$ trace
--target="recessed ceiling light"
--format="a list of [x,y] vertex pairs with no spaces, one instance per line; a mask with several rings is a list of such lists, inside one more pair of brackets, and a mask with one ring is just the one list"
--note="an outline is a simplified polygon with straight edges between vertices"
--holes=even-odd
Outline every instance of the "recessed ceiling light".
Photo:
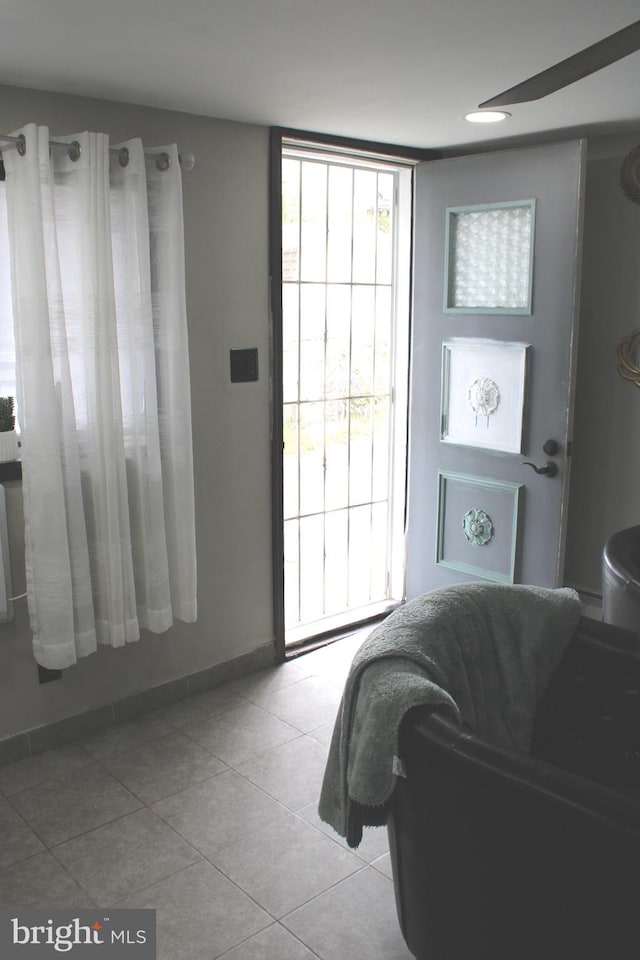
[[512,115],[506,111],[486,110],[482,110],[466,114],[464,119],[471,122],[478,123],[489,123],[498,122],[508,118]]

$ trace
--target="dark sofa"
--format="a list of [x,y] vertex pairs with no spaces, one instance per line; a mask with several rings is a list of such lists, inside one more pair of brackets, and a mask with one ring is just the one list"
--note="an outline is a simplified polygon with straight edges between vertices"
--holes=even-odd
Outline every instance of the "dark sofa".
[[407,945],[417,960],[630,960],[640,958],[640,637],[622,629],[583,618],[538,709],[531,756],[494,747],[449,718],[419,707],[407,714],[400,730],[400,754],[408,774],[397,782],[388,827],[398,917]]

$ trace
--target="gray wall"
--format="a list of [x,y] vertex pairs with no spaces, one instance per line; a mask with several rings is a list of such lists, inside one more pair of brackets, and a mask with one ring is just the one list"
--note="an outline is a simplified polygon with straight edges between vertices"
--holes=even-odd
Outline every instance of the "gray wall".
[[[271,596],[268,256],[268,133],[267,128],[121,104],[0,86],[0,132],[9,132],[28,121],[48,125],[53,135],[96,129],[108,132],[114,141],[140,135],[151,146],[177,141],[180,149],[195,153],[197,167],[183,177],[188,305],[190,336],[199,582],[199,619],[195,625],[178,624],[164,636],[147,636],[124,649],[103,648],[63,674],[63,679],[40,687],[32,654],[24,600],[16,604],[16,623],[0,627],[0,738],[101,705],[155,685],[257,651],[269,656],[273,642]],[[640,315],[640,209],[621,196],[617,183],[619,162],[629,144],[598,144],[588,167],[583,306],[567,569],[567,580],[598,591],[601,547],[612,531],[639,522],[640,392],[619,379],[615,372],[615,346],[619,337],[638,324]],[[261,376],[259,383],[229,384],[228,350],[258,346]],[[23,587],[20,487],[8,485],[16,592]]]
[[603,140],[590,142],[586,190],[585,227],[574,442],[566,565],[566,581],[593,592],[601,591],[601,554],[604,545],[613,532],[640,523],[640,390],[616,373],[616,347],[619,339],[640,325],[640,206],[626,199],[619,186],[620,163],[625,153],[640,142],[640,131],[627,140]]
[[[150,146],[176,142],[181,150],[194,152],[197,166],[183,177],[188,308],[190,341],[199,591],[199,616],[196,625],[178,624],[164,636],[148,635],[124,649],[103,648],[63,673],[63,679],[40,687],[32,654],[24,600],[16,603],[16,623],[0,627],[0,738],[113,701],[156,684],[192,673],[262,648],[268,656],[273,648],[271,587],[268,269],[268,130],[263,127],[208,119],[179,113],[0,86],[0,132],[8,133],[29,121],[48,125],[53,136],[90,129],[108,132],[114,141],[140,135]],[[229,384],[228,349],[254,346],[259,348],[260,379],[257,383]],[[8,485],[16,591],[23,587],[20,526],[21,502],[19,485]]]

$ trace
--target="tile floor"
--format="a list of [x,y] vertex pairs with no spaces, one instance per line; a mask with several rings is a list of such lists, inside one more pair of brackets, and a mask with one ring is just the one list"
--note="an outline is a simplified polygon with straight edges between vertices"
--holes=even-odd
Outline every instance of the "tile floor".
[[133,722],[120,724],[70,745],[0,768],[0,907],[144,907],[157,909],[158,960],[379,960],[412,960],[397,926],[385,829],[368,829],[360,847],[354,852],[318,817],[316,808],[333,722],[349,664],[363,636],[356,635],[291,662],[202,693]]

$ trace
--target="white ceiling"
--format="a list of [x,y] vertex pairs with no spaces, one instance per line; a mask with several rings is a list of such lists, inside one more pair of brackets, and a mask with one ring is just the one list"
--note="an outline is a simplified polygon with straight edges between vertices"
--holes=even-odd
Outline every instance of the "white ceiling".
[[639,0],[312,0],[2,0],[0,7],[0,83],[135,103],[242,121],[298,128],[399,144],[447,148],[567,129],[580,134],[640,129],[640,51],[540,101],[511,107],[513,118],[498,126],[473,126],[461,118],[477,104],[640,18]]

